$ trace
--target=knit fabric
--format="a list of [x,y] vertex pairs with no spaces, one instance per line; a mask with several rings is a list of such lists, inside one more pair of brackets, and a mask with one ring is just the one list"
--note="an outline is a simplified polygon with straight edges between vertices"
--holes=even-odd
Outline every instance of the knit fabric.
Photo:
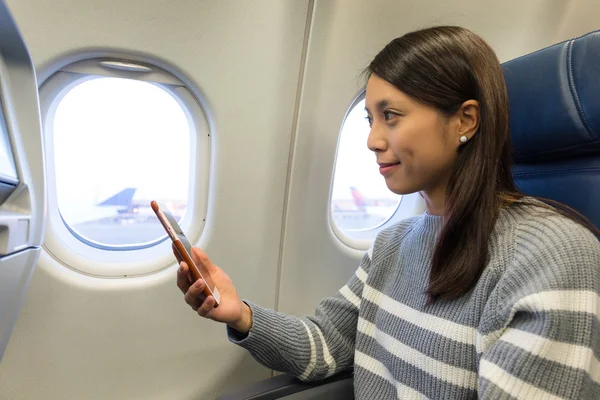
[[228,327],[229,339],[247,349],[263,365],[298,376],[301,380],[319,380],[354,365],[354,390],[356,399],[459,399],[490,398],[559,399],[600,399],[600,243],[592,233],[576,223],[550,211],[530,206],[514,206],[501,211],[490,239],[487,266],[475,287],[465,295],[452,301],[439,301],[428,305],[426,292],[433,249],[444,218],[426,214],[403,221],[381,232],[348,283],[334,296],[323,300],[313,316],[301,318],[287,315],[247,302],[253,313],[253,326],[248,335],[242,335]]

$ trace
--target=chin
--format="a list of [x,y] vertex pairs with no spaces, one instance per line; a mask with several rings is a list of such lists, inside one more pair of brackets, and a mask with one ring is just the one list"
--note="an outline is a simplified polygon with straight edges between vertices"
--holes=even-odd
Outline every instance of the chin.
[[414,186],[415,185],[409,185],[397,183],[394,183],[390,182],[389,184],[386,180],[386,184],[389,190],[395,194],[400,195],[406,195],[414,193],[419,192],[423,189],[422,188]]

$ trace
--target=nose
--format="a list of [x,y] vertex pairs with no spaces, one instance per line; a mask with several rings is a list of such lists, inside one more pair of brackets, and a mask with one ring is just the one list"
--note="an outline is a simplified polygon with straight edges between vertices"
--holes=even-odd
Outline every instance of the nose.
[[367,143],[368,148],[375,153],[380,152],[385,152],[387,148],[387,142],[385,139],[385,135],[379,127],[377,123],[373,122],[368,138]]

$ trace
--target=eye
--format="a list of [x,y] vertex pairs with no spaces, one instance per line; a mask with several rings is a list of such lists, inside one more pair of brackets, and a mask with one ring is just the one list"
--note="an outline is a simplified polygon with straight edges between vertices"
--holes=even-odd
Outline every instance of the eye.
[[372,126],[372,122],[373,122],[372,118],[370,116],[366,116],[365,118],[367,121],[370,127]]
[[384,111],[383,114],[385,120],[388,121],[389,121],[394,118],[397,114],[394,113],[390,111]]

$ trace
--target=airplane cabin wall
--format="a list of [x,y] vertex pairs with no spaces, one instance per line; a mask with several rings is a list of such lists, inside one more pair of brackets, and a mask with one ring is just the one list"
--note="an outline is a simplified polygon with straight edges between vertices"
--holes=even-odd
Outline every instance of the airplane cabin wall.
[[[241,295],[259,304],[297,315],[311,313],[322,297],[333,294],[353,273],[363,253],[341,243],[332,232],[328,220],[328,202],[339,130],[348,107],[363,86],[357,75],[389,40],[415,28],[441,24],[456,24],[471,28],[488,40],[503,61],[600,27],[594,16],[600,13],[600,1],[510,0],[499,2],[423,0],[419,2],[391,0],[316,0],[312,10],[309,1],[107,1],[100,3],[78,0],[6,0],[21,29],[42,79],[49,74],[57,60],[85,48],[106,48],[147,53],[179,69],[200,91],[213,133],[209,210],[209,218],[199,245],[231,276]],[[47,253],[42,255],[4,360],[0,364],[0,399],[142,398],[146,399],[211,398],[222,390],[270,375],[267,369],[258,366],[245,351],[227,342],[223,326],[193,316],[175,287],[174,267],[147,277],[106,281],[81,275],[63,267]],[[304,74],[302,48],[307,18],[312,18]],[[299,81],[301,88],[297,125],[293,123]],[[290,141],[294,141],[290,177],[288,173]],[[206,360],[213,360],[213,368],[206,368]]]
[[[122,53],[145,54],[180,71],[197,90],[211,126],[211,169],[208,217],[200,243],[217,265],[222,265],[238,285],[239,293],[267,306],[274,307],[289,152],[308,6],[308,1],[120,1],[93,2],[76,0],[45,1],[35,0],[8,0],[8,4],[25,39],[42,82],[58,65],[84,50],[116,49]],[[224,389],[270,376],[271,371],[258,365],[248,353],[227,341],[224,325],[201,319],[186,305],[175,283],[175,263],[160,273],[129,279],[97,279],[68,270],[45,251],[40,259],[20,316],[0,368],[0,399],[210,399]],[[164,168],[173,168],[175,161]]]

